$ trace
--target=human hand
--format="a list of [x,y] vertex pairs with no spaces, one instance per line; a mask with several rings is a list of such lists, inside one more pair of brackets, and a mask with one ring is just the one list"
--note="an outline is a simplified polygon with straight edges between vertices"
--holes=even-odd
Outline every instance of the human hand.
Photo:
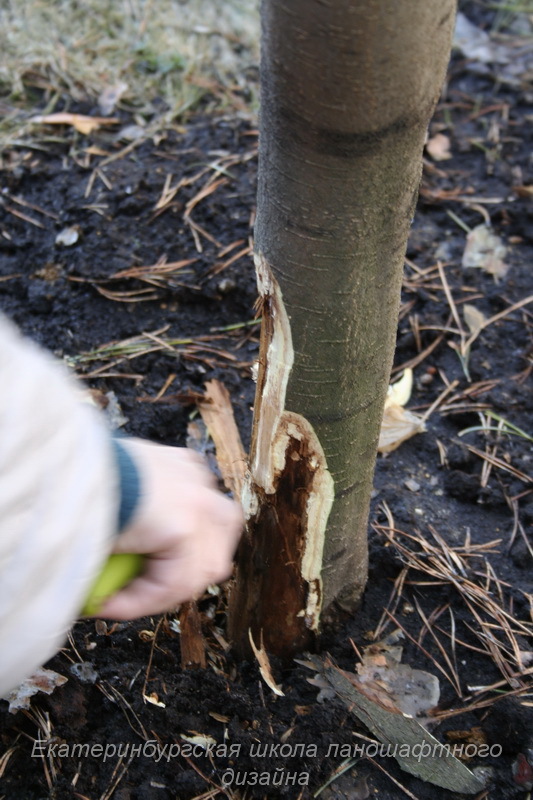
[[128,450],[139,472],[141,487],[141,497],[129,524],[116,540],[114,553],[139,553],[145,556],[143,573],[103,604],[97,616],[124,620],[164,612],[201,594],[208,585],[222,581],[231,574],[233,555],[244,523],[239,505],[218,491],[214,478],[196,453],[188,449],[162,446],[137,439],[123,439],[120,444]]

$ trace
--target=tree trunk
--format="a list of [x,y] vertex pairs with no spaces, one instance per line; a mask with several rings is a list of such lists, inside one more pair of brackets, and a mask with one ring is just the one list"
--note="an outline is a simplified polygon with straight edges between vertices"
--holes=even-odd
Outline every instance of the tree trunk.
[[379,430],[393,357],[405,246],[418,192],[424,137],[444,79],[453,28],[456,0],[262,0],[261,120],[258,210],[255,234],[255,256],[263,319],[249,480],[242,498],[249,524],[239,552],[237,582],[230,599],[230,635],[239,651],[247,651],[249,627],[258,647],[261,634],[267,650],[285,656],[312,645],[322,617],[340,608],[354,611],[367,579],[367,519]]

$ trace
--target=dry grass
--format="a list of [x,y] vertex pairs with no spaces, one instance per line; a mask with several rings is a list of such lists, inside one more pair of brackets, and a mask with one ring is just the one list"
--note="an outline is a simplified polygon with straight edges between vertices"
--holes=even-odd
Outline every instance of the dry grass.
[[227,0],[223,3],[205,0],[83,0],[7,0],[0,6],[0,103],[3,119],[0,133],[5,140],[8,134],[11,140],[20,134],[20,109],[44,100],[48,112],[55,108],[59,99],[95,103],[105,89],[126,83],[120,103],[146,116],[161,115],[167,123],[192,107],[207,90],[223,102],[238,92],[244,92],[249,104],[254,104],[255,85],[247,79],[247,68],[257,65],[259,29],[257,5],[246,0]]

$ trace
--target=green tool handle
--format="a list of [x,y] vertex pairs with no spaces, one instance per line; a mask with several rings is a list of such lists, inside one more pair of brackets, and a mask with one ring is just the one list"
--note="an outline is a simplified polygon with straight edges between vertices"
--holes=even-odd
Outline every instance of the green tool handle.
[[112,596],[127,585],[142,572],[144,557],[140,554],[111,554],[93,585],[82,610],[83,616],[97,616],[105,602]]

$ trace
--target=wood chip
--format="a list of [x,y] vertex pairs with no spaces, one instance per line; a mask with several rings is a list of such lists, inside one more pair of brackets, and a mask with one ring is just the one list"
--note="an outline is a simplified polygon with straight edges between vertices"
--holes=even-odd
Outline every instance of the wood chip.
[[235,498],[240,498],[243,485],[247,462],[246,455],[234,417],[229,392],[223,384],[215,379],[206,384],[206,389],[204,397],[199,403],[199,409],[203,420],[215,445],[217,460],[225,485]]
[[[389,705],[385,706],[380,698],[368,696],[359,687],[355,686],[349,675],[327,662],[323,663],[314,657],[315,668],[320,669],[341,700],[345,703],[350,713],[357,717],[383,745],[396,746],[394,757],[402,769],[423,780],[454,792],[472,794],[482,791],[484,787],[482,781],[454,756],[416,720]],[[420,758],[420,752],[424,752],[424,757]]]
[[284,696],[284,694],[280,687],[277,685],[273,677],[269,660],[261,640],[261,647],[257,648],[254,642],[251,630],[249,628],[249,638],[252,649],[259,665],[260,673],[264,681],[275,694],[279,696]]
[[206,647],[204,638],[202,633],[200,616],[196,602],[192,601],[182,604],[179,613],[179,620],[181,631],[180,641],[181,657],[181,665],[183,669],[200,668],[205,670],[206,664]]

